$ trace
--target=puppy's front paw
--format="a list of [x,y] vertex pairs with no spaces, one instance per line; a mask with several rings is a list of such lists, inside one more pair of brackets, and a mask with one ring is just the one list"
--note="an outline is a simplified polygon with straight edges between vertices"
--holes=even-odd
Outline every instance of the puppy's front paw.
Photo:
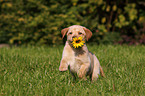
[[64,71],[68,70],[68,68],[67,61],[64,59],[62,59],[59,67],[59,71]]
[[67,71],[69,69],[66,67],[59,67],[59,71]]

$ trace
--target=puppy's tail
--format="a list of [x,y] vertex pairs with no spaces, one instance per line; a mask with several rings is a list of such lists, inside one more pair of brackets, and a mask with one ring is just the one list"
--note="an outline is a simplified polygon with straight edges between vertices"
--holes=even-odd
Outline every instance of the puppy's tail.
[[101,76],[105,78],[106,77],[101,66],[100,67]]

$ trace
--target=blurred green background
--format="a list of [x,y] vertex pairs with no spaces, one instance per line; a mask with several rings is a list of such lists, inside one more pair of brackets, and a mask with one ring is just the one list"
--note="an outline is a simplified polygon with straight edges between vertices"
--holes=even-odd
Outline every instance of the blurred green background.
[[64,28],[68,27],[72,25],[81,25],[86,27],[92,31],[94,36],[88,41],[92,43],[103,44],[125,44],[132,45],[145,44],[145,1],[143,0],[0,0],[0,43],[5,43],[15,45],[50,45],[50,44],[54,45],[63,44],[64,40],[61,39],[61,35],[60,31]]

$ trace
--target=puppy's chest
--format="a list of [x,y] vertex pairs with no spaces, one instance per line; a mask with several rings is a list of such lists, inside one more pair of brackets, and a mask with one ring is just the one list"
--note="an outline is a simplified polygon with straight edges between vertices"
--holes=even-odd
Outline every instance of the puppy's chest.
[[87,60],[88,58],[79,57],[75,56],[71,56],[73,57],[71,58],[69,64],[70,62],[70,70],[75,73],[78,73],[80,68],[84,63],[85,65],[85,62],[89,61]]
[[73,72],[78,72],[78,71],[83,63],[83,61],[82,60],[75,57],[73,58],[71,58],[69,64],[70,62],[70,70]]

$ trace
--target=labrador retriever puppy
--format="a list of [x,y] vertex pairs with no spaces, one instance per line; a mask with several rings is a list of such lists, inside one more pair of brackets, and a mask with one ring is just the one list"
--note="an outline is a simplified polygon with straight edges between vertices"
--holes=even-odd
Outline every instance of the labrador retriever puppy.
[[102,67],[101,67],[99,62],[96,56],[92,53],[88,51],[86,44],[82,45],[84,46],[80,48],[74,48],[72,44],[73,38],[77,37],[77,38],[81,36],[84,39],[82,40],[87,40],[87,42],[90,37],[91,39],[92,33],[89,29],[88,29],[82,26],[78,25],[74,25],[67,28],[65,28],[60,32],[62,33],[62,37],[63,39],[66,33],[67,35],[67,41],[66,41],[62,56],[61,63],[60,61],[59,71],[64,71],[68,70],[68,66],[69,66],[70,74],[71,72],[74,77],[78,76],[79,78],[86,79],[86,75],[87,76],[89,75],[91,80],[94,81],[96,81],[100,72],[103,77],[105,77]]

